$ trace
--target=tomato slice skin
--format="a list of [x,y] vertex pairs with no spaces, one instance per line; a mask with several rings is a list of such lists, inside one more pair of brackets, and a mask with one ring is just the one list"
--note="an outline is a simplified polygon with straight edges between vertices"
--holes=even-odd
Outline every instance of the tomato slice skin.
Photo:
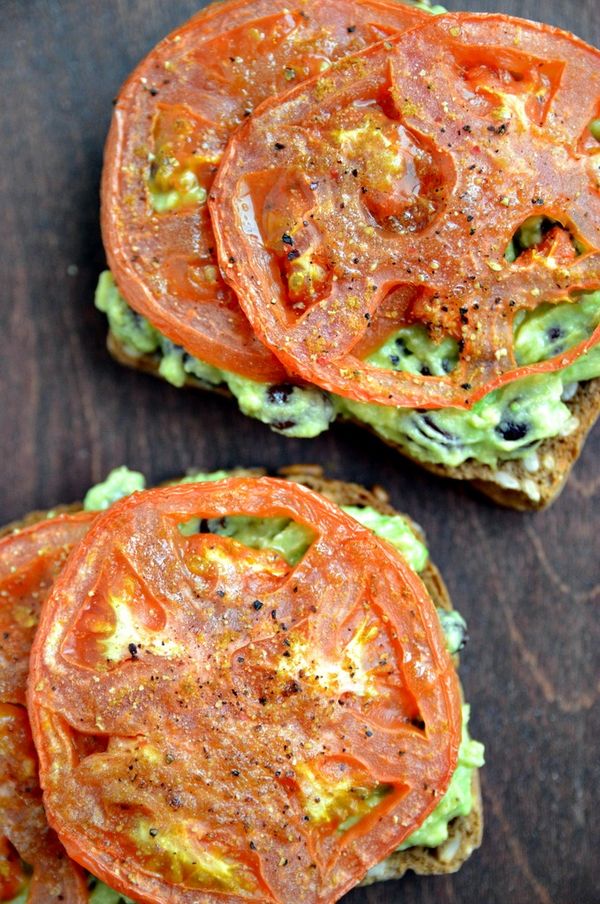
[[0,539],[0,785],[0,859],[3,864],[14,865],[14,885],[0,886],[0,900],[11,900],[25,880],[20,867],[21,858],[34,870],[28,883],[28,904],[49,904],[54,901],[66,904],[85,904],[88,900],[87,884],[82,870],[70,860],[46,820],[37,773],[37,759],[25,706],[26,686],[30,649],[42,606],[52,584],[73,547],[85,534],[94,517],[91,513],[61,515],[38,523]]
[[[343,61],[280,98],[273,98],[232,138],[209,200],[224,272],[260,339],[272,349],[289,371],[321,387],[353,399],[400,407],[469,407],[493,389],[528,374],[561,369],[600,341],[600,327],[587,341],[557,357],[528,367],[518,367],[512,342],[515,313],[600,287],[600,195],[597,169],[600,147],[589,148],[582,139],[600,107],[600,52],[564,31],[507,16],[458,13],[440,16]],[[363,359],[370,349],[370,336],[412,323],[424,323],[433,339],[451,336],[458,342],[459,364],[449,375],[437,377],[378,368]],[[511,264],[503,255],[516,230],[534,213],[556,220],[572,235],[571,258],[562,261],[529,252]],[[282,207],[286,198],[286,230],[294,235],[294,264],[271,227],[272,211]],[[574,252],[575,240],[583,245],[583,253]],[[306,258],[303,272],[293,271]]]
[[[100,516],[62,573],[44,610],[32,655],[29,703],[48,817],[71,855],[117,890],[153,902],[229,901],[334,902],[357,883],[370,867],[390,853],[434,809],[455,768],[461,728],[460,690],[432,602],[419,579],[389,546],[313,491],[271,477],[237,479],[148,491],[121,502]],[[234,514],[261,517],[286,516],[311,529],[316,539],[295,568],[266,550],[250,550],[230,539],[208,534],[183,535],[177,526],[190,520],[219,518]]]
[[[265,98],[283,91],[329,62],[398,30],[413,26],[429,14],[388,0],[301,0],[274,14],[271,0],[237,0],[209,6],[158,44],[129,77],[119,94],[106,147],[102,184],[102,230],[109,266],[126,301],[176,344],[203,361],[259,381],[281,382],[286,375],[278,359],[257,340],[231,289],[223,281],[219,272],[212,229],[203,194],[209,193],[219,160],[230,135]],[[164,204],[171,184],[195,186],[190,203],[157,212],[149,188],[154,168]]]

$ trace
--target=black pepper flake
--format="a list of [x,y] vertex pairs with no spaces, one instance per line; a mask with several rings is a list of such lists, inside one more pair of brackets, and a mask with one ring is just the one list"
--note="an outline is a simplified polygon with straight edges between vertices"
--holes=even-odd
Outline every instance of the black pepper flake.
[[272,610],[271,611],[271,616],[274,621],[277,617],[277,611],[278,610],[274,609]]
[[274,146],[276,150],[281,150],[285,149],[286,145],[280,142],[275,142]]
[[258,611],[263,607],[263,603],[259,600],[257,599],[253,601],[252,606],[254,610]]
[[301,691],[301,685],[297,681],[293,680],[288,682],[282,692],[282,696],[287,697],[297,694]]
[[467,220],[467,222],[472,222],[474,218],[474,216],[469,214],[466,218]]
[[138,648],[136,644],[135,643],[131,643],[128,645],[128,649],[131,656],[134,660],[138,658]]
[[368,728],[365,732],[365,736],[369,738],[373,736],[373,732],[369,729]]
[[315,190],[318,188],[318,182],[314,181],[310,183],[310,190],[314,191]]
[[473,227],[471,227],[469,231],[469,235],[473,236],[476,232],[476,229]]
[[216,591],[216,595],[221,598],[224,598],[225,596],[226,595],[224,590],[223,589],[219,589]]
[[352,25],[347,27],[347,32],[350,33],[354,33],[356,30],[356,25]]
[[152,837],[156,837],[158,834],[158,829],[154,828],[150,828],[149,831],[149,835]]
[[267,698],[263,696],[261,697],[260,697],[258,702],[259,702],[260,705],[265,706],[267,702]]
[[471,133],[472,132],[472,128],[471,126],[467,124],[462,127],[462,130],[467,133]]
[[472,386],[469,382],[461,384],[461,388],[462,388],[467,391],[469,391],[472,387]]
[[300,256],[300,251],[297,249],[293,249],[287,254],[287,258],[290,262],[291,261],[297,260]]
[[282,242],[287,245],[292,246],[294,245],[294,240],[291,235],[287,234],[289,233],[284,233],[282,237]]
[[351,172],[352,172],[352,176],[356,178],[357,176],[358,178],[358,169],[354,168]]
[[243,656],[238,656],[237,658],[237,662],[240,664],[244,663],[244,661],[245,661]]
[[249,844],[249,848],[254,851],[256,850],[256,846],[254,842],[250,840]]
[[231,775],[235,777],[238,777],[240,774],[239,770],[235,769],[232,769],[231,771]]
[[532,198],[531,203],[534,205],[542,206],[544,203],[544,199],[540,197],[536,197],[538,198]]

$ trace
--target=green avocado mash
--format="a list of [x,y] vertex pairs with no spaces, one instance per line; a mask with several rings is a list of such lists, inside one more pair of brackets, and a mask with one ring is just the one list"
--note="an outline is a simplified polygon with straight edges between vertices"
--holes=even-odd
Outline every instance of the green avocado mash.
[[89,904],[135,904],[134,900],[119,893],[113,890],[99,880],[92,878],[90,881],[90,887]]
[[90,511],[106,510],[116,501],[137,491],[144,490],[146,483],[144,475],[139,472],[133,471],[124,466],[122,466],[111,471],[103,482],[92,487],[86,494],[83,505],[85,510]]
[[[471,458],[497,468],[499,462],[528,457],[544,439],[573,433],[578,424],[567,404],[576,392],[578,382],[600,377],[600,347],[596,347],[563,370],[518,380],[488,394],[470,410],[448,408],[428,411],[387,407],[331,396],[317,389],[289,384],[274,386],[258,383],[200,362],[160,335],[150,324],[127,306],[108,271],[100,277],[95,305],[107,314],[111,330],[133,358],[148,354],[156,355],[162,377],[181,387],[189,375],[211,386],[226,383],[243,411],[289,437],[314,437],[326,429],[336,416],[351,417],[369,425],[380,436],[403,447],[413,458],[455,467]],[[515,319],[515,348],[519,364],[532,364],[555,356],[590,336],[600,320],[600,292],[592,292],[553,306],[542,302],[534,311],[519,313]],[[405,371],[441,375],[452,372],[458,359],[457,343],[449,338],[435,344],[422,326],[407,326],[395,333],[369,358],[373,364]],[[515,248],[526,248],[542,239],[541,218],[531,218],[517,235]]]
[[242,412],[257,419],[289,437],[312,438],[327,429],[336,416],[333,403],[328,394],[314,387],[300,387],[290,383],[271,385],[257,382],[227,371],[220,370],[193,357],[155,330],[147,319],[134,312],[126,303],[120,294],[109,271],[105,271],[100,277],[95,298],[96,307],[107,315],[111,331],[123,346],[126,353],[134,359],[150,354],[156,357],[160,375],[174,386],[182,387],[188,378],[194,378],[211,387],[226,385],[234,396]]
[[[463,734],[457,767],[445,796],[416,833],[405,842],[402,849],[419,844],[428,847],[437,847],[448,838],[448,824],[459,815],[468,815],[473,805],[471,787],[472,771],[483,764],[483,745],[469,738],[468,729],[469,707],[463,708]],[[263,519],[243,516],[230,516],[226,518],[207,521],[207,529],[213,533],[231,537],[250,547],[276,549],[291,565],[300,561],[313,539],[312,531],[284,517]],[[397,548],[412,569],[422,573],[428,561],[428,550],[407,519],[400,515],[386,516],[369,507],[345,506],[344,511]],[[133,491],[143,488],[145,482],[142,475],[122,467],[111,472],[105,481],[89,490],[85,498],[86,510],[103,509]],[[466,623],[460,614],[439,609],[438,613],[449,650],[453,654],[460,651],[466,641]],[[224,479],[229,475],[227,471],[195,472],[182,479],[182,484]],[[101,896],[115,894],[99,883],[97,893],[99,897],[92,904],[120,904],[121,899]],[[182,526],[183,533],[190,534],[200,530],[199,520],[195,519]]]
[[484,766],[484,748],[481,743],[470,738],[468,728],[470,709],[469,705],[463,705],[462,741],[459,749],[458,764],[446,793],[438,805],[418,829],[401,845],[400,850],[405,850],[410,847],[420,845],[427,847],[437,847],[447,840],[449,823],[458,816],[467,816],[473,807],[472,786],[473,769]]

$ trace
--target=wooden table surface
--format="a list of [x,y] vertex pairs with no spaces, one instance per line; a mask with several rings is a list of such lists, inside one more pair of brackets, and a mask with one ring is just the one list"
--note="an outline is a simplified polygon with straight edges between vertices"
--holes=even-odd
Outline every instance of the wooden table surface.
[[[341,425],[315,441],[286,440],[240,414],[233,403],[200,392],[177,390],[150,377],[126,371],[111,361],[104,349],[105,321],[92,305],[95,282],[104,262],[98,223],[98,182],[112,99],[127,73],[156,41],[203,4],[187,0],[1,0],[0,11],[1,124],[0,207],[1,362],[0,503],[3,523],[29,510],[79,498],[112,467],[125,463],[158,481],[194,466],[208,470],[243,464],[275,467],[295,461],[320,462],[331,475],[389,488],[394,503],[414,516],[427,531],[433,556],[443,570],[456,605],[469,620],[471,637],[460,671],[472,709],[472,733],[486,743],[488,764],[482,776],[487,826],[483,847],[454,878],[409,878],[350,894],[348,902],[447,904],[592,904],[600,901],[599,771],[600,532],[600,428],[593,433],[562,497],[550,511],[532,516],[499,510],[461,486],[429,477],[359,429]],[[599,0],[470,0],[464,6],[546,19],[600,45]]]

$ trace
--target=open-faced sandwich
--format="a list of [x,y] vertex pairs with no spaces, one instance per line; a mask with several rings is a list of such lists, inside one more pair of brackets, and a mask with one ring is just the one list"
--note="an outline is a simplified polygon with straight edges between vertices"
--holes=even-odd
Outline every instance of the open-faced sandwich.
[[[356,884],[400,877],[408,868],[423,874],[454,872],[481,842],[482,821],[478,774],[484,751],[468,734],[469,707],[464,704],[454,665],[467,636],[464,621],[453,609],[417,526],[390,506],[385,493],[324,479],[318,470],[298,467],[275,480],[247,472],[198,474],[160,489],[143,491],[143,476],[120,468],[87,494],[84,506],[35,514],[7,529],[0,543],[0,841],[0,901],[117,904],[121,902],[334,902]],[[24,704],[29,652],[33,641],[27,712]]]
[[102,195],[102,226],[109,267],[98,285],[97,306],[108,314],[110,352],[126,364],[159,374],[176,385],[191,384],[234,394],[242,411],[288,436],[315,437],[339,417],[359,422],[432,472],[471,481],[498,501],[520,508],[540,508],[557,496],[600,409],[600,52],[556,28],[500,15],[432,14],[391,0],[304,0],[278,5],[269,0],[238,0],[211,5],[159,44],[135,70],[118,97],[106,151]]

